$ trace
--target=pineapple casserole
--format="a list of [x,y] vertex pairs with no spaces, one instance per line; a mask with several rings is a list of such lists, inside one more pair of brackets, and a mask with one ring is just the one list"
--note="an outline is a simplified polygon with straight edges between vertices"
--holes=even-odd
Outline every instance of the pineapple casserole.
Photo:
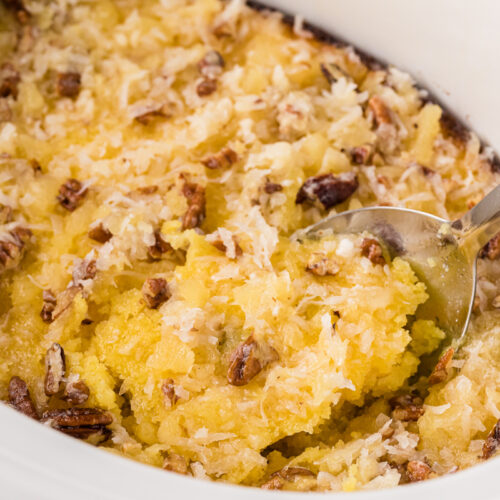
[[[441,342],[446,335],[432,321],[412,319],[417,307],[428,299],[425,287],[402,258],[393,259],[372,235],[328,235],[316,241],[294,241],[291,234],[331,213],[373,205],[405,206],[453,220],[479,201],[498,181],[500,167],[492,151],[436,104],[403,71],[376,63],[349,46],[329,41],[308,31],[300,18],[290,19],[239,0],[107,0],[39,1],[1,0],[0,9],[0,398],[18,411],[61,432],[117,454],[176,473],[274,490],[343,491],[386,487],[438,477],[493,457],[500,442],[500,265],[500,236],[484,247],[479,263],[479,284],[468,343],[457,354]],[[433,361],[429,370],[418,371],[424,360]]]

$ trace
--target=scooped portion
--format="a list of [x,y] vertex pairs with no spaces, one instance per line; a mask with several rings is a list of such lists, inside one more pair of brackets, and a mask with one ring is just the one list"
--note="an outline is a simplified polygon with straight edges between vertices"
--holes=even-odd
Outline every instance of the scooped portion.
[[[371,234],[328,235],[316,241],[292,241],[290,235],[332,213],[373,205],[403,206],[454,219],[482,197],[497,180],[499,168],[490,150],[483,150],[476,136],[457,124],[413,84],[410,76],[392,67],[384,68],[346,46],[322,42],[305,29],[300,17],[290,26],[278,13],[254,11],[238,0],[53,2],[3,1],[0,9],[0,398],[22,413],[62,433],[167,471],[268,489],[312,491],[346,491],[389,486],[432,478],[495,456],[499,442],[498,326],[499,239],[492,240],[481,258],[479,293],[470,343],[459,355],[440,346],[444,335],[432,321],[415,321],[413,314],[428,294],[406,261],[391,258]],[[429,377],[417,372],[424,361],[435,367]]]

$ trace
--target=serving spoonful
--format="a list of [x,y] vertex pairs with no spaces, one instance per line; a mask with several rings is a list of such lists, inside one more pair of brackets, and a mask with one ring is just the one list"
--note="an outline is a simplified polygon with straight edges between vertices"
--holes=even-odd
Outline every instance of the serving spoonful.
[[411,265],[416,275],[426,286],[429,299],[416,310],[416,319],[432,319],[446,333],[448,340],[456,350],[463,342],[469,323],[475,296],[476,280],[476,259],[480,250],[500,229],[500,186],[497,186],[479,203],[458,220],[450,221],[422,212],[409,209],[393,207],[371,207],[348,211],[328,217],[315,224],[296,232],[293,237],[299,240],[307,238],[319,238],[328,233],[360,233],[366,230],[383,242],[392,257],[401,256]]

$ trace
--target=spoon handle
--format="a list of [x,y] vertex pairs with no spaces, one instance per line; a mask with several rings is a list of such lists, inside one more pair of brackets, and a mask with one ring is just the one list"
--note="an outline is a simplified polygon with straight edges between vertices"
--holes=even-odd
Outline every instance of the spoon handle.
[[494,236],[500,232],[500,186],[497,186],[475,206],[465,214],[462,218],[457,220],[452,223],[453,228],[460,231],[460,245],[465,248],[470,255],[474,258],[482,247]]

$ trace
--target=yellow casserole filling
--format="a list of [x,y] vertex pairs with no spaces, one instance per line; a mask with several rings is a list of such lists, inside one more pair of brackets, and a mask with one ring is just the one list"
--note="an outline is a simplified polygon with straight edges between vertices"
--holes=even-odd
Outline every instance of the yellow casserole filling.
[[[409,76],[396,69],[370,65],[351,48],[321,43],[303,29],[299,20],[290,28],[277,13],[256,12],[236,0],[81,2],[68,4],[29,2],[20,11],[0,5],[0,267],[0,397],[12,400],[12,376],[25,380],[39,416],[61,431],[96,442],[84,425],[62,424],[56,415],[76,407],[110,412],[112,423],[100,422],[100,447],[146,463],[198,477],[277,489],[349,491],[423,479],[413,468],[424,467],[426,479],[472,463],[497,417],[496,367],[488,376],[489,390],[486,395],[471,378],[484,344],[478,339],[499,320],[479,321],[468,360],[446,366],[448,378],[432,388],[425,405],[414,399],[415,413],[393,398],[428,394],[427,378],[415,378],[421,357],[436,351],[445,334],[429,321],[408,321],[428,296],[407,263],[365,246],[371,235],[330,235],[318,241],[299,242],[289,238],[294,231],[337,211],[381,204],[424,210],[451,220],[481,198],[495,180],[491,162],[475,135],[451,126],[438,105],[426,103]],[[63,374],[52,393],[47,388],[47,372],[56,373],[58,345],[64,350]],[[493,288],[482,295],[482,308],[488,308]]]

